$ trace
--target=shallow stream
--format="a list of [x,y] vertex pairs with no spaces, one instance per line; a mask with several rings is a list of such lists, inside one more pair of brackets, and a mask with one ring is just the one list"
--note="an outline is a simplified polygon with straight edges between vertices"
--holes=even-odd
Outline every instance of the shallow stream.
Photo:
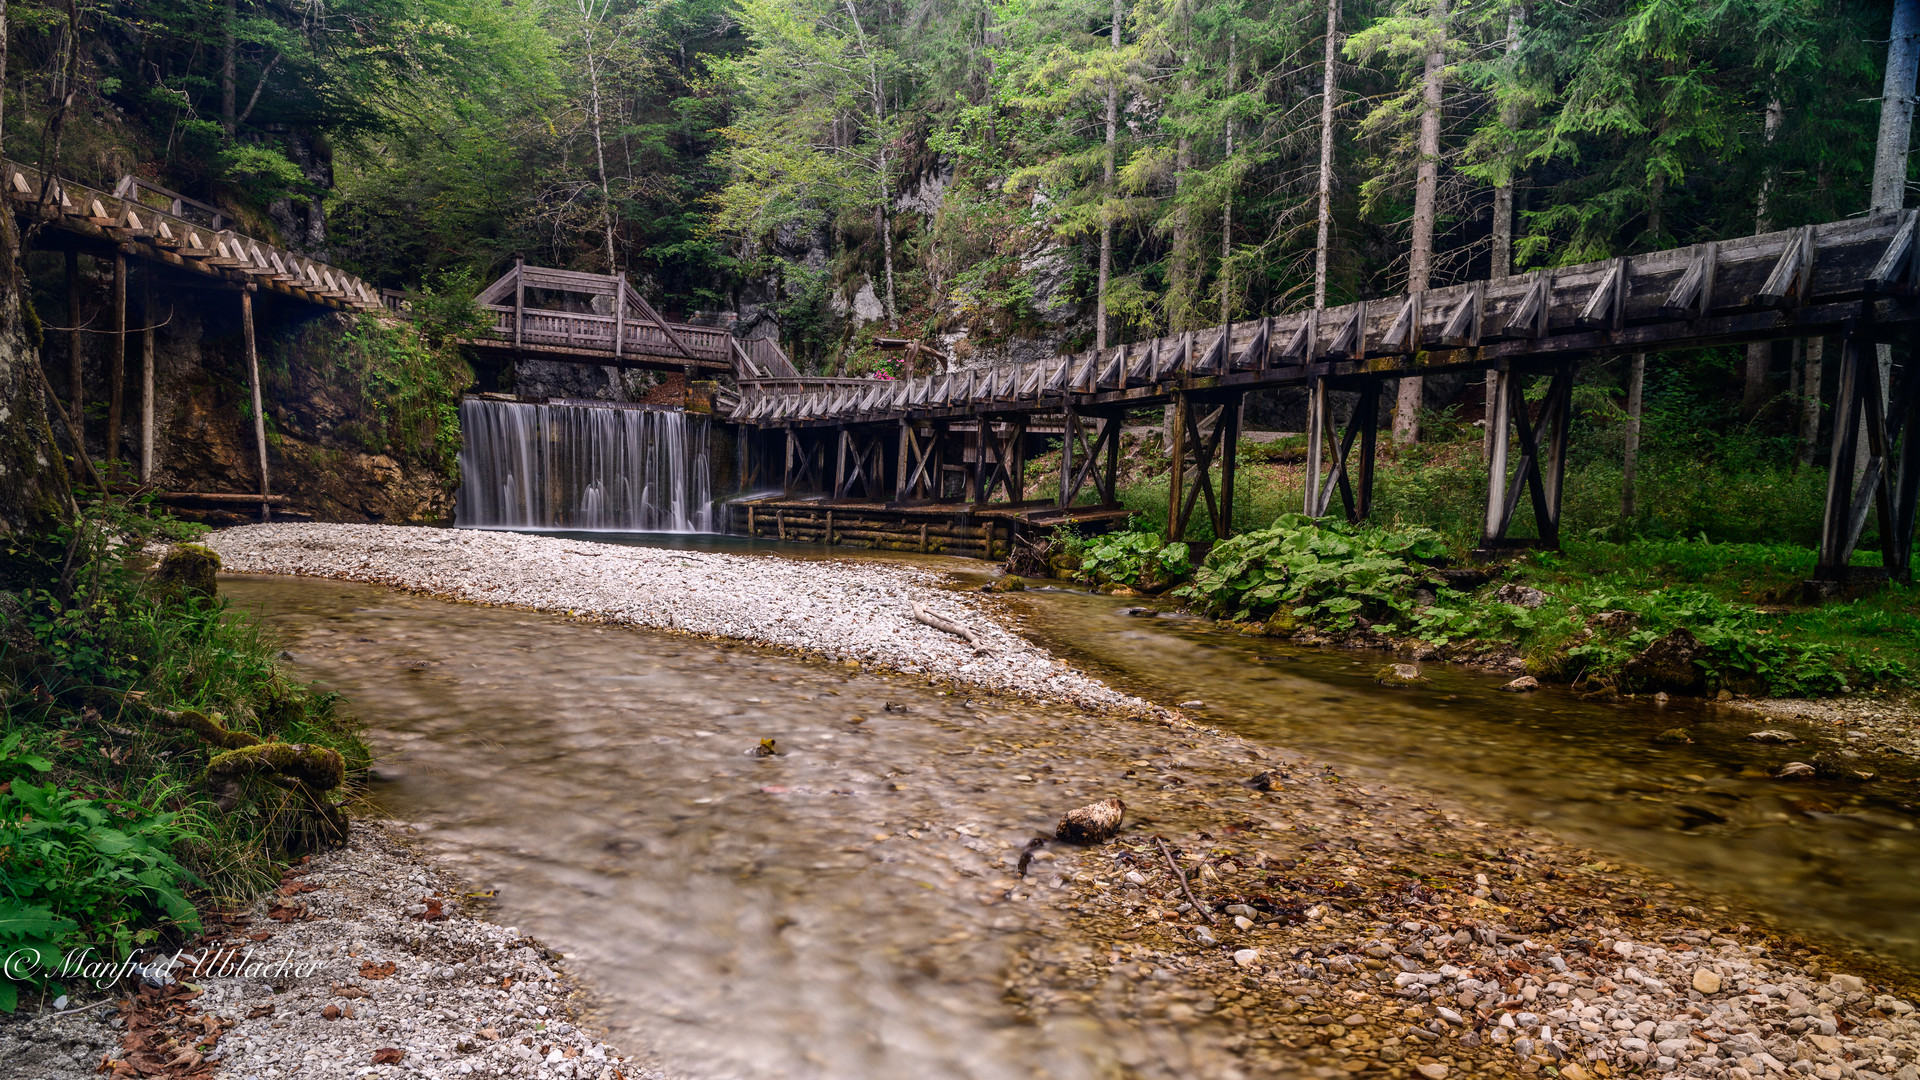
[[[651,1047],[671,1073],[704,1077],[1065,1077],[1234,1075],[1204,1025],[1176,1028],[1112,1014],[1093,999],[1031,1019],[1007,1001],[1009,967],[1066,963],[1077,949],[1047,899],[1058,877],[1012,877],[1020,847],[1069,808],[1101,795],[1154,737],[1141,726],[1052,709],[985,701],[755,648],[427,599],[373,586],[319,580],[233,577],[222,588],[278,629],[301,670],[349,697],[383,758],[377,797],[500,892],[497,916],[562,948],[601,991],[614,1042]],[[1753,724],[1710,709],[1586,704],[1563,694],[1503,695],[1494,676],[1429,667],[1432,687],[1388,692],[1370,682],[1380,655],[1308,651],[1224,631],[1196,619],[1126,616],[1121,600],[1042,590],[1008,598],[1031,634],[1090,671],[1167,704],[1197,700],[1194,717],[1364,774],[1458,795],[1492,816],[1518,815],[1695,890],[1739,896],[1792,928],[1874,949],[1909,971],[1920,970],[1920,834],[1897,804],[1906,786],[1781,786],[1759,770],[1812,750],[1743,742]],[[1656,745],[1650,736],[1676,724],[1696,730],[1695,746]],[[753,756],[761,739],[776,739],[778,756]]]

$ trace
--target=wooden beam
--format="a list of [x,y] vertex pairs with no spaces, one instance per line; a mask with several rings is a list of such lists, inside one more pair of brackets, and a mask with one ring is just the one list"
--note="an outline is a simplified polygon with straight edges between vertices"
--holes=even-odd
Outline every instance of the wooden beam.
[[109,345],[109,401],[106,455],[110,475],[119,459],[123,423],[126,370],[127,292],[127,263],[124,255],[116,251],[113,258],[110,304],[112,321]]
[[254,430],[259,470],[259,488],[261,521],[270,520],[271,512],[270,504],[271,494],[263,399],[260,382],[251,291],[242,291],[240,295],[244,349],[247,362]]

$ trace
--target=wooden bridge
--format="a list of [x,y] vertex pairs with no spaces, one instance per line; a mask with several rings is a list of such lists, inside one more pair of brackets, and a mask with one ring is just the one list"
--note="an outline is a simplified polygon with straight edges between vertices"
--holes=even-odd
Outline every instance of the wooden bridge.
[[[117,455],[123,418],[127,341],[133,335],[141,344],[139,477],[144,482],[153,474],[155,446],[154,387],[154,327],[129,334],[127,283],[130,258],[175,273],[174,283],[233,293],[239,300],[259,473],[259,508],[264,519],[272,503],[254,324],[253,297],[260,292],[279,294],[294,301],[340,311],[367,312],[383,310],[380,294],[357,276],[237,232],[225,211],[131,175],[122,177],[111,191],[94,188],[0,157],[0,185],[16,212],[39,227],[38,245],[66,250],[69,297],[77,287],[77,254],[84,252],[112,262],[113,282],[106,332],[112,343],[106,442],[110,459]],[[43,389],[51,412],[69,432],[82,472],[91,473],[79,416],[69,415],[43,377]],[[81,364],[76,337],[72,355],[72,391],[78,405]],[[148,310],[154,275],[146,275]]]
[[[1914,211],[1787,230],[1261,319],[1033,363],[891,381],[784,380],[744,384],[732,417],[751,430],[745,486],[778,482],[787,501],[803,498],[899,508],[945,504],[1047,517],[1115,512],[1120,427],[1129,409],[1173,405],[1168,532],[1182,538],[1197,507],[1204,505],[1216,537],[1230,534],[1241,399],[1250,391],[1291,385],[1310,388],[1307,513],[1325,515],[1337,493],[1346,517],[1358,521],[1371,511],[1379,395],[1388,379],[1482,369],[1496,381],[1483,548],[1557,544],[1574,375],[1582,359],[1838,333],[1843,345],[1819,577],[1843,581],[1869,514],[1877,515],[1886,574],[1909,577],[1920,464],[1920,368],[1911,349],[1920,274]],[[1058,492],[1030,500],[1022,478],[1028,431],[1040,417],[1059,416],[1063,457]],[[1890,401],[1883,399],[1874,345],[1894,345],[1898,368]],[[1343,430],[1337,431],[1328,393],[1357,391],[1360,401]],[[1523,540],[1509,535],[1523,498],[1529,502],[1537,535]],[[1547,382],[1541,407],[1530,410],[1524,388],[1536,379]],[[1868,465],[1856,478],[1854,464],[1863,427]]]
[[517,259],[513,269],[480,292],[475,300],[494,320],[484,334],[461,342],[482,354],[586,364],[730,375],[744,381],[798,378],[798,372],[773,339],[738,339],[726,328],[666,322],[622,274],[604,275],[526,265]]

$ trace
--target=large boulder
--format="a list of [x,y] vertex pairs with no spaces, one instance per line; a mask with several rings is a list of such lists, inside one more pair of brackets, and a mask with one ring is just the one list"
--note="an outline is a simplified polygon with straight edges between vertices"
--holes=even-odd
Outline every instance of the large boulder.
[[1680,627],[1655,641],[1624,665],[1623,674],[1638,689],[1684,692],[1696,691],[1704,685],[1704,675],[1697,661],[1703,648],[1690,631]]
[[211,600],[217,596],[217,574],[221,566],[220,557],[211,548],[198,544],[183,543],[174,545],[163,558],[153,574],[153,580],[161,589],[183,597]]

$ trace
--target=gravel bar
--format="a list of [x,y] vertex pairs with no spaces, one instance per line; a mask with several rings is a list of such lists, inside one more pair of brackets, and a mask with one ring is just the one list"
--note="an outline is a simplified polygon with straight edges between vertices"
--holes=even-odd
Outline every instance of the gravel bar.
[[[1150,712],[1154,707],[1085,676],[1003,626],[967,597],[938,587],[937,572],[876,562],[842,563],[804,562],[777,557],[641,548],[517,533],[374,525],[289,523],[246,526],[217,532],[207,539],[229,572],[304,575],[384,584],[461,601],[560,612],[616,623],[753,641],[998,691],[1072,703],[1088,709]],[[976,632],[980,648],[915,620],[914,606]]]

